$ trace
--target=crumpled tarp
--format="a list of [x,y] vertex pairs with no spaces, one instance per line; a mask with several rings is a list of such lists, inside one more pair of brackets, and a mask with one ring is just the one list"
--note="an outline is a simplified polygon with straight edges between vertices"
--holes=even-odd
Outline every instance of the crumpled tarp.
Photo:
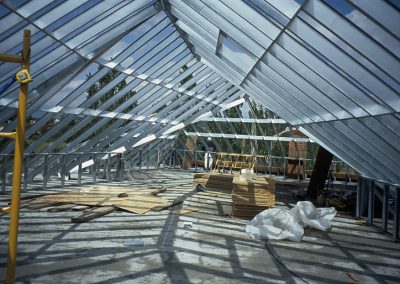
[[337,213],[334,207],[326,208],[316,208],[310,201],[300,201],[290,210],[282,208],[273,208],[265,210],[257,215],[247,224],[246,229],[247,234],[251,237],[266,238],[272,240],[281,240],[286,239],[297,242],[301,241],[304,234],[304,228],[308,226],[317,229],[324,231],[330,229],[332,220]]

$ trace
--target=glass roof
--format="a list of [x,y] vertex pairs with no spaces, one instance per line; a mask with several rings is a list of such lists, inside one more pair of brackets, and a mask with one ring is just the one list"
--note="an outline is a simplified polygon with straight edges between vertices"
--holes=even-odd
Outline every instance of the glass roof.
[[[376,179],[399,184],[400,178],[400,10],[398,1],[247,0],[240,1],[220,0],[183,0],[49,1],[34,0],[30,1],[1,1],[0,6],[0,53],[17,54],[21,51],[22,31],[29,28],[32,32],[31,59],[31,72],[34,79],[29,86],[30,90],[27,114],[36,121],[26,130],[28,140],[45,128],[44,132],[26,147],[28,152],[55,151],[109,151],[123,147],[127,149],[148,143],[156,145],[163,139],[175,139],[178,131],[209,113],[215,114],[236,101],[248,96],[269,109],[366,176]],[[17,105],[17,84],[11,81],[19,67],[12,63],[0,63],[0,122],[4,132],[15,128],[15,113]],[[1,153],[10,153],[13,147],[10,143],[3,148]]]

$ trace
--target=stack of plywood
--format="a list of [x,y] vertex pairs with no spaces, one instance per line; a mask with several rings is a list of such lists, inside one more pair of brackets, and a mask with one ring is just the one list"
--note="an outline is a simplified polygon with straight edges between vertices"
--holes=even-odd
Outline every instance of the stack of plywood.
[[234,177],[233,183],[232,202],[233,200],[232,216],[237,217],[248,218],[252,218],[259,213],[269,208],[275,204],[275,180],[270,178],[260,177],[255,177],[250,181],[242,180],[238,177]]
[[55,204],[70,204],[92,206],[102,206],[104,207],[111,206],[125,210],[134,213],[143,214],[151,210],[155,207],[162,206],[166,206],[172,204],[169,200],[156,196],[158,190],[152,189],[131,189],[124,187],[101,186],[97,185],[87,189],[80,190],[47,195],[35,198],[35,201],[44,203]]
[[206,191],[226,191],[232,194],[232,216],[243,218],[251,218],[262,211],[274,205],[275,205],[275,179],[258,176],[253,176],[251,181],[242,180],[239,175],[216,174],[198,173],[194,176],[193,184],[195,185],[200,184],[206,187]]
[[196,185],[200,184],[204,186],[209,190],[211,189],[219,190],[232,191],[233,187],[232,186],[233,178],[234,180],[234,175],[226,174],[216,174],[200,173],[196,173],[194,176],[193,184]]

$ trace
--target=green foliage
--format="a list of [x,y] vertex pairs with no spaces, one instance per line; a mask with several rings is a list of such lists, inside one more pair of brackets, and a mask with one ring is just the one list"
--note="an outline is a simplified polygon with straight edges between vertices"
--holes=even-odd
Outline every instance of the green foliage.
[[[130,90],[124,95],[110,105],[105,105],[106,102],[111,99],[125,88],[126,88],[127,84],[125,80],[123,79],[94,102],[91,106],[92,109],[101,109],[105,111],[114,111],[136,94],[135,91]],[[115,70],[111,70],[98,81],[88,88],[87,93],[87,99],[88,99],[94,96],[104,88],[105,88],[116,78],[122,73]],[[83,128],[67,140],[72,141],[92,127],[94,127],[96,123],[105,118],[96,117],[89,123]],[[103,126],[90,135],[88,139],[89,140],[109,127],[111,132],[111,125],[116,121],[112,119],[108,119],[110,120]],[[129,112],[137,106],[137,102],[130,104],[119,112]],[[93,76],[91,74],[87,75],[87,81]],[[99,66],[98,71],[105,67]]]
[[[110,83],[121,74],[119,71],[111,70],[97,82],[88,88],[87,93],[87,100],[96,94]],[[124,89],[127,85],[126,81],[122,80],[115,86],[108,91],[95,102],[91,107],[93,109],[97,109],[119,92]],[[109,111],[113,111],[133,96],[135,95],[136,91],[129,91],[106,109],[105,110]],[[133,109],[137,105],[134,103],[125,108],[123,112],[128,112]],[[91,74],[87,75],[87,81],[93,76]],[[100,70],[104,67],[100,66],[99,69]]]

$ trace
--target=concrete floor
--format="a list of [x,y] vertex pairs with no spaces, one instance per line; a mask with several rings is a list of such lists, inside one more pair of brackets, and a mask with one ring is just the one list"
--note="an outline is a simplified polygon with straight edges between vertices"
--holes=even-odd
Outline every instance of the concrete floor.
[[[188,198],[182,205],[199,208],[199,212],[178,216],[170,211],[150,212],[144,215],[138,215],[122,212],[115,212],[89,222],[78,224],[71,223],[70,218],[80,212],[48,213],[45,209],[37,211],[22,209],[21,216],[18,255],[17,282],[22,283],[400,283],[400,244],[392,242],[388,237],[367,226],[356,225],[350,217],[335,217],[331,232],[307,230],[303,241],[299,243],[284,241],[265,242],[248,238],[245,232],[246,221],[224,217],[230,202],[229,194],[206,193]],[[193,189],[192,181],[193,173],[169,170],[142,172],[135,175],[136,181],[124,181],[124,185],[129,184],[134,187],[157,183],[169,184],[163,196],[171,199]],[[8,223],[8,217],[4,215],[0,217],[0,281],[5,275]],[[288,205],[291,195],[284,186],[278,188],[278,206]],[[192,222],[192,227],[185,227],[183,222]]]

